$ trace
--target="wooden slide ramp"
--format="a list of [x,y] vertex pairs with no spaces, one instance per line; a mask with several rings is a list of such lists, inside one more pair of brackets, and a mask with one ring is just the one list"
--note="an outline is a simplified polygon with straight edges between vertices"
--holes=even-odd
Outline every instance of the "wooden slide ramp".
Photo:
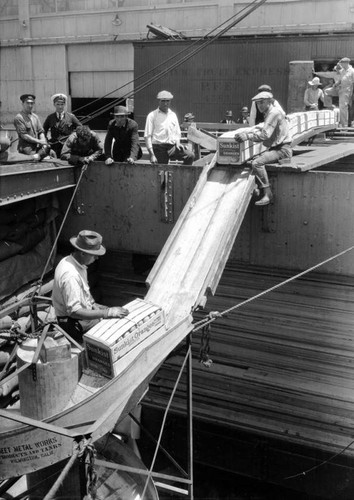
[[199,305],[204,305],[209,292],[214,292],[220,278],[251,198],[255,185],[254,177],[248,168],[216,167],[216,155],[212,162],[205,167],[193,192],[147,279],[149,290],[146,296],[147,300],[163,307],[166,315],[166,326],[169,328],[187,316]]

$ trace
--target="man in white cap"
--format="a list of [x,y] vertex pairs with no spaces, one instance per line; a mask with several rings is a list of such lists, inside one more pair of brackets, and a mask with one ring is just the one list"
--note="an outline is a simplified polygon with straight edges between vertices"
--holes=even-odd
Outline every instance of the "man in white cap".
[[46,136],[52,148],[56,153],[58,158],[60,158],[61,151],[64,143],[71,133],[75,131],[77,127],[81,125],[81,123],[75,115],[66,111],[67,97],[64,93],[58,93],[50,97],[55,108],[55,112],[47,116],[44,122],[43,127]]
[[135,121],[128,117],[129,111],[125,106],[115,106],[112,115],[115,118],[109,122],[107,132],[104,143],[104,151],[106,159],[104,164],[109,165],[115,161],[118,162],[126,162],[133,164],[142,157],[142,151],[139,142],[138,125]]
[[150,156],[150,162],[153,164],[159,163],[164,164],[168,164],[169,160],[181,160],[186,165],[192,165],[194,160],[194,153],[180,144],[181,138],[181,131],[177,116],[170,108],[170,104],[173,96],[169,91],[163,90],[158,93],[157,98],[159,102],[158,108],[148,114],[146,121],[144,136],[146,145]]
[[102,319],[113,318],[122,318],[130,312],[126,309],[121,307],[107,307],[96,303],[91,294],[87,274],[87,267],[94,262],[101,256],[105,254],[106,250],[102,243],[102,237],[98,232],[87,230],[83,230],[79,232],[78,236],[70,238],[70,242],[74,249],[72,254],[62,259],[56,268],[55,273],[52,294],[53,305],[59,326],[65,330],[71,337],[80,342],[83,334],[95,325]]
[[236,142],[242,142],[248,140],[255,142],[262,142],[267,148],[267,150],[251,160],[252,171],[256,177],[258,185],[262,190],[262,198],[254,204],[261,206],[268,205],[273,197],[269,182],[268,175],[265,166],[266,164],[273,163],[285,158],[291,158],[292,154],[291,143],[291,137],[289,131],[288,122],[285,116],[273,103],[273,95],[269,92],[263,91],[254,96],[252,101],[256,103],[258,110],[263,114],[264,122],[261,128],[257,127],[253,127],[246,131],[236,132],[235,137]]
[[[252,102],[249,117],[249,125],[252,126],[262,123],[264,118],[263,115],[258,109],[255,102],[253,100]],[[272,90],[271,86],[267,84],[263,84],[258,87],[257,92],[259,93],[264,91],[268,92],[273,93]],[[273,105],[281,111],[284,115],[285,116],[286,114],[279,102],[275,99],[273,97]]]
[[34,94],[24,94],[19,97],[22,103],[22,111],[15,116],[14,123],[18,137],[18,152],[32,157],[30,159],[41,160],[49,154],[54,157],[56,153],[52,153],[50,147],[47,142],[42,125],[38,116],[33,111],[36,98]]
[[339,78],[336,82],[334,86],[338,89],[339,103],[340,117],[339,122],[342,127],[348,127],[349,111],[349,107],[351,103],[353,91],[354,79],[354,69],[350,64],[350,60],[348,57],[344,57],[338,62],[336,66],[339,74]]
[[312,80],[308,81],[308,88],[306,88],[304,95],[305,110],[319,110],[319,102],[321,101],[324,107],[324,95],[323,90],[319,88],[321,84],[319,77],[314,77]]

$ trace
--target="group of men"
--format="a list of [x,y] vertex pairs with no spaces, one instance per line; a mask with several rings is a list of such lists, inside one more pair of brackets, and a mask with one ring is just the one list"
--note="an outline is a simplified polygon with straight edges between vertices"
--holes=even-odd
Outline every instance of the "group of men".
[[[95,160],[104,160],[108,166],[115,161],[133,163],[142,157],[142,150],[140,146],[137,122],[129,117],[130,111],[124,106],[115,106],[112,114],[112,120],[108,123],[107,133],[102,147],[98,135],[87,126],[82,124],[76,116],[66,110],[67,98],[65,94],[60,93],[52,96],[52,101],[56,111],[45,118],[43,126],[37,114],[33,111],[36,98],[34,94],[21,94],[22,110],[15,116],[14,123],[18,136],[18,146],[16,154],[9,151],[10,140],[1,142],[0,160],[9,162],[30,161],[40,161],[48,155],[54,158],[65,160],[74,165],[88,164]],[[181,160],[184,164],[189,165],[193,163],[195,156],[191,149],[181,144],[181,131],[176,114],[169,108],[173,95],[167,91],[162,91],[157,95],[158,107],[147,116],[145,131],[145,140],[151,163],[167,163],[171,160]]]
[[[66,110],[67,97],[62,93],[51,96],[55,111],[46,118],[42,127],[39,117],[33,111],[36,97],[32,94],[21,95],[22,111],[16,115],[14,122],[18,135],[18,151],[13,161],[31,160],[39,161],[48,155],[61,158],[75,165],[85,165],[97,159],[104,159],[108,166],[115,161],[133,163],[141,157],[142,153],[139,142],[138,127],[137,123],[129,117],[129,110],[123,106],[115,106],[108,127],[103,149],[97,134]],[[72,254],[62,259],[56,268],[52,295],[53,303],[58,323],[71,337],[78,341],[82,341],[82,335],[100,320],[110,318],[122,318],[130,313],[127,309],[120,307],[106,307],[96,303],[91,293],[87,276],[87,267],[106,251],[102,243],[102,236],[94,231],[84,230],[70,240],[73,250]],[[290,139],[284,112],[273,98],[270,87],[261,87],[258,94],[252,99],[255,109],[254,114],[260,113],[259,119],[263,122],[263,126],[244,128],[235,134],[235,141],[240,142],[250,139],[256,142],[262,142],[270,149],[251,161],[253,171],[263,192],[263,196],[256,204],[265,205],[271,201],[272,195],[266,170],[264,164],[291,156]],[[195,153],[181,144],[181,130],[176,113],[170,107],[173,96],[169,91],[164,90],[157,94],[158,107],[147,115],[144,136],[151,164],[166,164],[172,159],[182,160],[185,165],[192,165]]]

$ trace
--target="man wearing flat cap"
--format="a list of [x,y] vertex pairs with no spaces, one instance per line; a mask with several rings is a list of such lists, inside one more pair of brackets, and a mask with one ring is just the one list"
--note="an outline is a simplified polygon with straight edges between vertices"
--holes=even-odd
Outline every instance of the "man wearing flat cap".
[[192,165],[194,160],[194,153],[190,150],[180,144],[181,138],[181,131],[177,115],[170,108],[170,104],[173,96],[169,91],[163,90],[157,94],[158,103],[158,108],[148,114],[146,121],[144,134],[146,146],[150,156],[150,162],[153,164],[168,164],[169,160],[181,160],[186,165]]
[[256,178],[258,184],[262,191],[262,198],[255,203],[259,206],[268,205],[273,197],[265,164],[273,163],[285,158],[291,158],[292,154],[291,143],[291,138],[287,120],[283,112],[274,106],[273,101],[273,95],[269,92],[263,91],[254,96],[252,100],[256,103],[257,107],[264,117],[264,123],[257,126],[241,130],[235,134],[235,138],[236,142],[242,142],[248,140],[255,142],[262,142],[268,149],[256,157],[251,161],[252,171]]
[[113,111],[111,114],[114,118],[109,122],[107,132],[104,143],[104,151],[106,159],[105,161],[106,165],[111,165],[114,161],[119,162],[126,162],[133,164],[142,157],[142,151],[139,142],[138,123],[128,117],[129,113],[128,109],[124,106],[115,106]]
[[14,123],[18,137],[18,152],[27,155],[34,156],[34,159],[40,160],[49,154],[55,157],[55,153],[50,151],[51,149],[47,142],[42,125],[38,116],[33,111],[35,100],[35,95],[31,94],[24,94],[19,97],[22,103],[22,111],[15,116]]
[[75,115],[66,111],[67,97],[64,93],[58,93],[50,97],[55,108],[55,112],[48,115],[44,122],[43,126],[44,132],[52,148],[56,153],[58,158],[60,158],[61,152],[63,145],[72,132],[74,132],[81,123]]
[[339,77],[334,86],[338,90],[339,102],[339,109],[340,111],[339,122],[342,127],[347,127],[349,118],[349,107],[351,103],[353,91],[354,79],[354,70],[350,63],[350,59],[347,57],[343,57],[336,65]]
[[130,312],[126,309],[121,307],[106,307],[96,303],[91,294],[87,274],[87,267],[94,262],[101,256],[105,254],[106,250],[102,243],[102,237],[98,232],[87,230],[81,230],[78,235],[70,238],[70,242],[74,249],[72,254],[62,259],[56,268],[55,273],[52,294],[53,305],[59,326],[77,341],[81,342],[83,334],[98,323],[101,319],[114,318],[121,318],[125,316]]
[[[252,126],[256,125],[263,122],[264,118],[263,114],[261,113],[256,105],[255,101],[252,101],[249,117],[249,125]],[[263,92],[264,91],[268,92],[273,93],[271,86],[267,84],[262,84],[257,88],[257,93]],[[281,111],[284,115],[285,116],[286,114],[279,102],[273,97],[273,105]]]

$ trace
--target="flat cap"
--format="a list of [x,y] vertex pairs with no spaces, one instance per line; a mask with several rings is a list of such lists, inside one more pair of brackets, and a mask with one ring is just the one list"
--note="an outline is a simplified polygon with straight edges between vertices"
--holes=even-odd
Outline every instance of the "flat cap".
[[173,96],[169,91],[163,90],[157,94],[157,99],[162,100],[169,100],[173,99]]
[[266,91],[271,92],[272,92],[272,89],[270,85],[266,84],[263,84],[259,86],[257,90],[258,90],[258,92]]
[[36,98],[37,97],[33,94],[24,94],[20,96],[20,100],[23,102],[27,101],[30,102],[34,102]]
[[344,58],[340,59],[339,63],[340,61],[340,63],[345,62],[349,63],[350,62],[350,58],[346,57],[342,57]]
[[256,101],[266,99],[273,99],[273,94],[271,93],[272,92],[262,91],[252,98],[252,101]]

